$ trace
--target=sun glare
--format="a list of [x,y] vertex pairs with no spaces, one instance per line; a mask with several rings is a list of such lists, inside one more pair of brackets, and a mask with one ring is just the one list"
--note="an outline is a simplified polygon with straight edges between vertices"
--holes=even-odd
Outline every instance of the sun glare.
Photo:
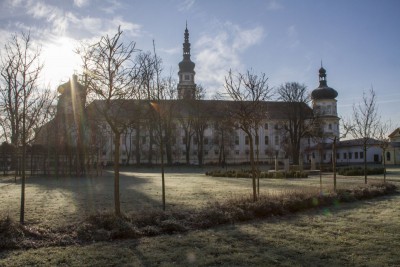
[[45,84],[50,84],[52,89],[56,88],[61,83],[68,81],[72,74],[79,72],[80,68],[80,59],[78,55],[74,51],[78,43],[77,41],[67,37],[60,37],[57,41],[47,44],[43,46],[42,54],[42,58],[44,62],[44,70],[43,68],[42,78]]

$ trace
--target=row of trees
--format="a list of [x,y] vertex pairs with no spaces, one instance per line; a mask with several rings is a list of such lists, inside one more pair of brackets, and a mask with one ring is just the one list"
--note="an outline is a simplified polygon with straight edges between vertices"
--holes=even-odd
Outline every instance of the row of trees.
[[[51,108],[55,95],[47,88],[42,87],[39,83],[40,77],[43,67],[40,57],[40,48],[34,45],[29,32],[25,33],[12,35],[1,51],[0,60],[0,72],[1,76],[0,87],[0,107],[1,111],[0,120],[0,125],[2,129],[2,139],[17,148],[22,160],[21,167],[21,203],[20,222],[24,223],[25,192],[26,170],[26,148],[34,136],[34,131],[41,125],[50,119],[52,113]],[[11,160],[12,165],[16,165],[16,159]]]
[[[140,135],[143,113],[141,109],[132,110],[129,100],[148,100],[153,104],[149,107],[153,122],[147,126],[150,141],[149,151],[157,144],[160,152],[162,171],[163,206],[165,210],[165,184],[163,170],[165,149],[168,163],[172,163],[171,152],[174,123],[172,119],[175,112],[172,105],[159,105],[161,101],[176,98],[176,83],[170,76],[162,79],[162,60],[157,57],[154,44],[154,52],[139,52],[134,42],[123,43],[123,31],[119,27],[115,35],[101,37],[99,41],[91,44],[83,44],[75,51],[81,56],[83,69],[80,80],[87,91],[86,105],[90,105],[99,120],[106,122],[113,135],[114,157],[114,193],[115,213],[120,216],[119,181],[120,143],[121,137],[134,129],[136,137],[136,148],[140,146]],[[225,142],[235,129],[240,129],[248,136],[252,179],[253,200],[257,199],[257,172],[254,138],[258,139],[258,129],[263,120],[268,119],[269,111],[262,103],[272,99],[273,92],[277,93],[279,99],[287,104],[281,112],[285,118],[282,130],[285,137],[286,149],[295,164],[299,163],[301,142],[306,137],[318,136],[319,128],[318,119],[306,108],[310,100],[305,86],[297,83],[287,83],[274,90],[268,86],[268,79],[263,72],[259,75],[250,70],[244,73],[229,71],[225,79],[224,87],[229,96],[236,103],[236,108],[226,110],[228,116],[215,122],[214,127],[220,137],[219,145],[221,161],[225,160],[225,147],[230,145]],[[48,89],[41,87],[38,82],[43,66],[40,60],[40,49],[32,46],[32,42],[29,34],[14,35],[6,44],[1,55],[1,83],[0,106],[3,112],[0,118],[0,124],[3,129],[3,139],[20,149],[22,155],[21,224],[24,219],[26,147],[32,140],[35,130],[51,119],[52,112],[51,107],[56,96]],[[189,164],[191,140],[196,137],[199,165],[203,162],[204,131],[210,124],[209,118],[203,114],[203,110],[193,105],[193,115],[179,118],[185,134],[186,160]],[[375,135],[369,129],[378,127],[374,93],[370,103],[368,98],[354,111],[355,117],[352,123],[345,126],[356,137],[369,138]],[[204,98],[204,90],[201,86],[197,88],[196,99]],[[140,149],[136,149],[136,162],[140,162]],[[149,161],[152,161],[152,153],[148,153]],[[129,116],[120,116],[129,110]]]

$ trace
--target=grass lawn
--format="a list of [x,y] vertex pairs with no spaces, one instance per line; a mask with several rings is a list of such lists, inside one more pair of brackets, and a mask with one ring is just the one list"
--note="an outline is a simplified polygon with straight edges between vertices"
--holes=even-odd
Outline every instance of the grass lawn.
[[[0,254],[0,266],[24,266],[28,265],[67,266],[160,266],[214,266],[218,265],[233,266],[264,266],[268,265],[297,266],[400,266],[400,208],[400,194],[376,199],[305,212],[300,214],[220,227],[207,230],[189,232],[183,235],[173,235],[112,242],[104,242],[80,246],[54,247],[36,249],[7,251]],[[26,191],[27,197],[26,216],[27,222],[52,227],[56,227],[79,221],[85,215],[96,211],[109,210],[113,207],[113,177],[111,172],[105,172],[102,177],[84,178],[28,178]],[[219,201],[251,193],[251,179],[214,178],[205,176],[203,169],[190,170],[171,168],[166,175],[167,209],[192,208],[201,206],[211,201]],[[149,170],[126,170],[121,171],[121,207],[124,212],[134,212],[142,209],[161,208],[161,179],[157,172]],[[287,180],[261,179],[261,194],[272,193],[278,194],[285,191],[306,188],[319,187],[319,175],[304,179],[293,179]],[[2,178],[0,184],[0,214],[18,218],[20,185],[7,178]],[[344,177],[338,176],[338,186],[348,187],[364,184],[363,177]],[[391,169],[387,179],[400,186],[399,169]],[[332,175],[323,175],[323,188],[332,188]],[[371,176],[369,180],[382,180],[382,176]]]

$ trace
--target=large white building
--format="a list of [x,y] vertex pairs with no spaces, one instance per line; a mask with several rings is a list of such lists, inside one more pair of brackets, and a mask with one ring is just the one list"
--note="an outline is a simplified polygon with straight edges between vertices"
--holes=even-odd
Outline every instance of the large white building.
[[[196,89],[195,76],[195,64],[191,61],[189,35],[187,27],[184,34],[183,53],[183,59],[179,64],[179,70],[178,74],[179,82],[177,86],[178,99],[172,100],[162,100],[157,102],[159,108],[169,112],[170,116],[165,127],[164,152],[168,163],[208,164],[213,163],[238,163],[249,162],[250,155],[249,142],[248,138],[243,131],[235,127],[235,123],[230,122],[230,111],[238,107],[238,103],[234,101],[216,100],[195,100]],[[91,161],[112,162],[114,150],[113,135],[107,124],[96,116],[93,106],[100,101],[93,102],[82,112],[85,116],[77,115],[74,101],[79,101],[78,105],[84,106],[86,93],[75,77],[59,87],[59,99],[56,119],[47,125],[47,130],[43,130],[38,143],[45,144],[54,139],[53,144],[60,147],[71,148],[78,146],[86,146],[76,150],[80,153],[84,151],[91,154]],[[131,164],[146,163],[152,164],[160,162],[160,150],[153,126],[156,119],[150,100],[127,100],[122,104],[127,108],[121,109],[117,115],[128,119],[135,117],[131,126],[121,136],[120,159],[121,163]],[[262,102],[265,115],[258,125],[258,130],[254,131],[255,157],[258,161],[271,163],[277,157],[282,159],[288,157],[288,142],[283,133],[282,127],[288,120],[287,109],[292,103],[273,101]],[[327,86],[326,71],[321,65],[319,72],[319,87],[312,91],[312,108],[303,103],[297,103],[306,116],[311,120],[315,114],[319,116],[324,138],[320,142],[329,143],[339,136],[339,119],[337,115],[337,91]],[[304,137],[300,150],[302,161],[307,162],[316,155],[310,149],[316,141]],[[78,125],[88,125],[86,134]],[[53,138],[49,135],[57,133]]]

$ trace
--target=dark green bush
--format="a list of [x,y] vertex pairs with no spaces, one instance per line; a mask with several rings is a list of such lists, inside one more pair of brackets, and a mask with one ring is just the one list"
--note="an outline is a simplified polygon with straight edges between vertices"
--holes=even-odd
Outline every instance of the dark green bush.
[[[308,172],[292,170],[287,172],[282,171],[274,172],[259,172],[259,178],[307,178],[308,176]],[[231,170],[227,171],[215,170],[217,171],[206,172],[206,175],[214,177],[221,177],[242,178],[251,178],[252,176],[251,170],[243,170],[237,171]]]
[[[347,167],[342,167],[337,169],[338,173],[338,174],[346,176],[360,176],[364,175],[364,167],[358,166],[351,166]],[[371,168],[367,168],[367,174],[370,175],[374,175],[383,174],[384,172],[384,168],[380,167],[369,167]]]

